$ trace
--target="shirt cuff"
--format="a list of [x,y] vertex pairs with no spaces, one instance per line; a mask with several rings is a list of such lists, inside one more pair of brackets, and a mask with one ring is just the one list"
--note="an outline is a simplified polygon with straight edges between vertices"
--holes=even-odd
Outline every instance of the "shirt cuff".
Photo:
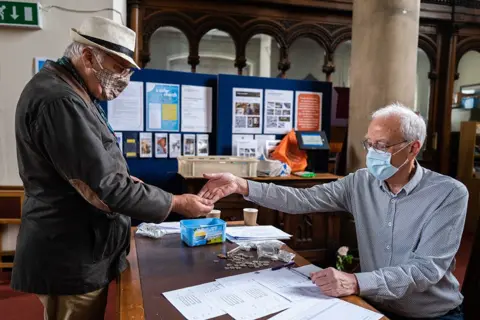
[[264,198],[263,195],[263,191],[262,184],[258,182],[247,180],[248,188],[248,192],[249,190],[248,196],[244,196],[244,199],[251,202],[256,202],[260,199]]
[[355,275],[357,279],[358,284],[360,293],[358,294],[361,296],[372,296],[377,294],[378,290],[378,285],[376,280],[376,276],[371,272],[365,272],[363,273],[355,273]]

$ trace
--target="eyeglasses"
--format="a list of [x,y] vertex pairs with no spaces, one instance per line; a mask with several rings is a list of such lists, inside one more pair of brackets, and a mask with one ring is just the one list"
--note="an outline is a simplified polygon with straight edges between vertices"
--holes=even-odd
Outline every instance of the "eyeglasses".
[[373,144],[366,139],[362,142],[364,149],[367,150],[371,148],[375,151],[379,153],[386,153],[392,147],[399,145],[403,143],[408,142],[407,140],[397,143],[388,145],[388,144],[380,142]]
[[[117,63],[116,59],[107,53],[103,53],[107,56],[111,58],[114,62],[114,69],[116,70],[110,70],[108,67],[107,69],[115,73],[120,76],[125,77],[130,77],[133,73],[135,71],[128,67],[126,68],[122,66],[121,66]],[[105,67],[100,63],[100,59],[97,57],[98,51],[93,51],[92,49],[92,54],[100,68],[104,69]]]

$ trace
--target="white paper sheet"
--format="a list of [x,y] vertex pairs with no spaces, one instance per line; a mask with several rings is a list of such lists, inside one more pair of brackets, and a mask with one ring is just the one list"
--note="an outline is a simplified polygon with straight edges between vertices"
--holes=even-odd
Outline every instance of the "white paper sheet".
[[195,156],[196,148],[196,135],[194,134],[184,134],[183,137],[183,155],[186,156]]
[[181,91],[181,104],[182,112],[181,131],[186,132],[202,132],[209,133],[212,129],[212,88],[210,87],[197,86],[183,85]]
[[237,152],[236,151],[237,156],[243,157],[256,158],[257,156],[257,141],[255,140],[240,140],[236,142]]
[[228,236],[238,239],[251,239],[255,240],[268,239],[290,239],[291,235],[273,226],[267,225],[265,226],[260,226],[238,227],[227,227],[226,232]]
[[266,269],[237,275],[225,277],[217,279],[216,280],[217,282],[226,287],[238,286],[239,285],[244,285],[261,277],[262,273],[269,271],[271,271],[271,268]]
[[181,134],[170,134],[169,137],[169,154],[170,158],[176,158],[180,156],[181,156],[181,144],[182,146],[181,138]]
[[285,90],[265,90],[265,126],[264,133],[287,134],[292,128],[294,92]]
[[255,138],[254,138],[257,142],[257,156],[259,156],[262,154],[266,156],[267,158],[266,145],[266,141],[276,140],[274,139],[276,139],[275,135],[255,135]]
[[321,299],[325,298],[320,289],[307,278],[290,270],[290,269],[283,268],[283,269],[267,272],[262,272],[255,280],[255,281],[292,302],[295,302],[307,299]]
[[196,286],[163,293],[163,294],[167,299],[183,316],[189,320],[200,320],[213,318],[226,314],[223,310],[217,306],[212,305],[207,298],[206,295],[219,290],[223,288],[218,282],[212,282]]
[[271,320],[325,320],[338,319],[361,320],[376,320],[381,319],[383,315],[335,298],[329,298],[331,299],[317,300],[319,301],[311,300],[307,300],[303,302],[296,303],[289,309],[269,319]]
[[150,103],[148,111],[149,113],[149,122],[148,127],[151,128],[156,128],[161,129],[162,118],[161,105],[161,104],[154,103]]
[[153,153],[152,140],[152,133],[141,132],[140,135],[140,157],[143,158],[151,158]]
[[137,82],[131,81],[125,90],[115,99],[108,102],[108,112],[107,114],[108,120],[113,129],[119,131],[144,131],[144,100],[143,89],[144,87],[143,82]]
[[234,156],[238,156],[237,149],[237,142],[239,141],[250,140],[254,140],[254,135],[232,135],[232,155]]
[[180,222],[172,221],[174,222],[163,222],[158,225],[161,227],[167,229],[176,229],[180,230]]
[[247,133],[258,134],[262,133],[263,99],[263,89],[241,88],[233,88],[233,126],[232,133]]
[[197,152],[197,156],[208,156],[209,154],[209,135],[207,134],[197,134],[196,138]]
[[233,287],[227,287],[217,290],[206,295],[211,304],[225,311],[236,320],[251,320],[260,318],[286,309],[291,306],[290,302],[281,296],[254,282],[251,282],[246,284]]
[[168,134],[166,133],[155,133],[155,157],[158,158],[167,158],[169,150],[168,149],[169,146],[168,141]]
[[116,132],[114,133],[115,135],[117,140],[117,144],[119,148],[123,155],[123,133],[121,132]]

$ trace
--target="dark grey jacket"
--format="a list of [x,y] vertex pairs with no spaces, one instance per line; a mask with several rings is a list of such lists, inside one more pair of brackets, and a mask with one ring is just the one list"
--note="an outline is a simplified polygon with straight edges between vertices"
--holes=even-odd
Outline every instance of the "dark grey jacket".
[[15,121],[19,172],[25,188],[25,201],[23,207],[22,220],[18,237],[11,285],[13,289],[37,294],[66,295],[87,293],[105,286],[126,268],[126,255],[129,249],[130,233],[130,218],[155,222],[162,222],[171,211],[172,195],[152,186],[135,182],[129,176],[124,158],[116,144],[116,139],[109,129],[85,90],[67,69],[54,62],[48,61],[26,86],[18,102]]

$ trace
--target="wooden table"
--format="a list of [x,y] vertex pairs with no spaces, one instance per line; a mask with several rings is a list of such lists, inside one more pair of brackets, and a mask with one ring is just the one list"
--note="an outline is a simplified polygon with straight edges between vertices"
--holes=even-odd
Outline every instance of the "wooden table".
[[[163,296],[163,292],[215,280],[217,278],[251,271],[250,269],[231,271],[224,270],[222,264],[212,262],[216,259],[216,253],[222,252],[236,246],[230,243],[191,248],[182,244],[178,235],[170,235],[160,239],[151,239],[143,237],[135,237],[136,228],[132,228],[131,243],[131,251],[127,258],[130,266],[122,273],[117,281],[117,318],[121,320],[142,320],[146,318],[165,319],[171,320],[184,318],[178,312]],[[341,299],[371,310],[376,310],[362,299],[356,296],[350,296]],[[295,263],[299,266],[310,264],[307,260],[296,254]],[[154,288],[154,292],[149,291],[144,300],[144,291],[147,287]],[[193,262],[196,260],[205,260],[197,265]],[[240,221],[232,225],[241,225]],[[284,249],[295,252],[287,247]]]

